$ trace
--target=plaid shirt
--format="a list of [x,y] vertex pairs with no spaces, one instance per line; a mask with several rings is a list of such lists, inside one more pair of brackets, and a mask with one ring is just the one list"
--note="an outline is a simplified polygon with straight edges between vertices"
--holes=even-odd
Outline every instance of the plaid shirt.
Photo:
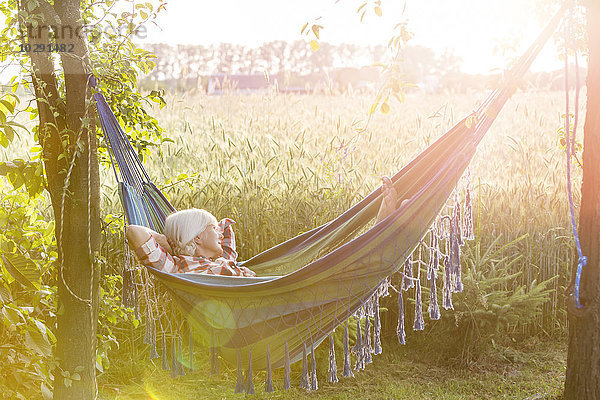
[[174,256],[169,253],[157,243],[153,236],[136,250],[136,254],[140,260],[145,266],[154,268],[169,273],[192,273],[214,275],[239,276],[252,277],[257,275],[248,268],[241,266],[237,266],[236,259],[238,255],[235,249],[235,236],[231,225],[236,222],[226,217],[218,223],[219,228],[221,229],[224,237],[221,244],[223,251],[223,255],[215,260],[204,257],[199,257],[179,255]]

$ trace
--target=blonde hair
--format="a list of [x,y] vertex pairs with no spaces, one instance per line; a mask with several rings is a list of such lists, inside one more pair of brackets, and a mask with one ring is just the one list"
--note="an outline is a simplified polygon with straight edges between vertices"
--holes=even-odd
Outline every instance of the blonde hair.
[[204,231],[209,224],[217,222],[216,218],[206,210],[194,208],[173,213],[166,218],[164,232],[175,255],[180,255],[193,256],[196,249],[196,245],[193,240],[196,236]]

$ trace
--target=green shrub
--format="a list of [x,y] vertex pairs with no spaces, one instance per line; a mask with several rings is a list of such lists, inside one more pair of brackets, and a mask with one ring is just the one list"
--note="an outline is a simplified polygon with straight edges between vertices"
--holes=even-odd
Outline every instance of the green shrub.
[[[517,245],[527,237],[525,235],[500,247],[503,238],[500,234],[488,247],[482,248],[482,242],[477,239],[463,247],[462,263],[463,267],[463,292],[454,294],[452,299],[454,310],[442,310],[440,320],[429,325],[426,337],[428,351],[438,354],[439,360],[445,360],[464,365],[476,360],[498,343],[519,338],[524,328],[541,314],[543,305],[548,302],[553,289],[548,288],[555,277],[538,283],[534,280],[528,284],[520,284],[519,279],[523,271],[512,272],[522,259]],[[414,338],[419,334],[412,334],[407,341],[416,339],[421,346],[424,337]],[[423,288],[423,298],[428,299],[428,290]]]
[[2,260],[2,268],[0,272],[0,309],[2,320],[0,327],[0,383],[3,398],[24,399],[40,398],[40,393],[46,397],[51,394],[53,377],[52,373],[55,363],[52,352],[55,341],[54,331],[56,311],[56,290],[53,264],[57,256],[53,222],[46,222],[40,210],[48,205],[42,196],[31,196],[21,187],[14,189],[4,188],[5,179],[0,177],[0,224],[3,228],[0,232],[0,253]]

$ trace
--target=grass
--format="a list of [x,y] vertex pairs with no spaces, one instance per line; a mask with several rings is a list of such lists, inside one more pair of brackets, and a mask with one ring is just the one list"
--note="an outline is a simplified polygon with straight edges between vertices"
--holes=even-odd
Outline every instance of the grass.
[[[292,370],[292,388],[288,391],[282,391],[283,378],[280,370],[274,371],[274,384],[276,391],[270,394],[264,392],[264,372],[254,373],[255,399],[376,399],[438,399],[442,400],[461,399],[559,399],[562,392],[565,368],[565,344],[561,342],[541,342],[536,339],[531,339],[514,349],[504,348],[505,354],[517,353],[518,357],[508,357],[498,351],[464,368],[456,368],[450,360],[434,361],[420,350],[421,346],[409,344],[403,348],[394,341],[384,342],[384,351],[381,355],[373,357],[373,363],[363,371],[355,372],[355,378],[341,378],[337,384],[326,383],[326,366],[318,364],[319,391],[309,392],[298,388],[300,370],[296,364]],[[100,378],[100,399],[110,400],[158,399],[162,400],[185,399],[236,399],[245,395],[234,394],[236,371],[222,366],[220,375],[210,376],[206,373],[209,369],[207,351],[196,353],[196,361],[200,364],[198,370],[173,380],[168,373],[147,361],[137,363],[134,376],[123,377],[123,368],[119,368],[120,376],[116,378],[113,372]]]

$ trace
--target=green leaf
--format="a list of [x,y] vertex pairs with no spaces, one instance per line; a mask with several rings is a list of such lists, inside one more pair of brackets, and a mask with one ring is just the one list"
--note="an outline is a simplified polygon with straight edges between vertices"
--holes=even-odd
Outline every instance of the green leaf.
[[11,143],[14,139],[14,135],[15,137],[16,133],[13,128],[9,125],[8,124],[3,126],[7,140]]
[[0,145],[6,148],[7,148],[10,143],[6,137],[5,133],[1,130],[0,131]]
[[41,274],[35,263],[30,259],[20,254],[16,254],[3,254],[2,256],[3,264],[6,269],[21,285],[35,289],[37,288],[33,283],[33,281],[38,282]]
[[21,324],[24,320],[24,318],[20,310],[10,307],[6,307],[2,308],[2,315],[12,324],[15,325]]
[[308,26],[309,23],[307,21],[302,28],[300,34],[301,32],[301,36],[302,35]]
[[388,103],[386,102],[385,102],[381,105],[380,109],[383,114],[388,114],[390,110],[390,107]]
[[375,112],[378,106],[378,102],[376,102],[372,104],[369,109],[368,114],[371,115]]
[[44,382],[42,382],[41,385],[41,392],[44,400],[52,400],[53,396],[52,389]]
[[0,300],[4,303],[8,303],[12,301],[12,296],[10,290],[9,286],[8,288],[3,282],[0,286]]
[[320,26],[318,25],[313,25],[312,28],[312,30],[316,38],[319,39],[319,32]]
[[45,336],[36,331],[25,331],[25,343],[28,348],[38,354],[47,357],[51,356],[52,352],[52,347]]
[[99,354],[98,353],[96,360],[96,368],[100,373],[104,372],[104,369],[102,363],[102,356]]
[[14,113],[15,105],[16,104],[13,104],[7,100],[4,99],[0,99],[0,104],[2,104],[6,109],[9,113]]
[[34,320],[34,322],[39,331],[40,334],[45,335],[46,335],[47,329],[46,325],[42,322],[38,320]]

